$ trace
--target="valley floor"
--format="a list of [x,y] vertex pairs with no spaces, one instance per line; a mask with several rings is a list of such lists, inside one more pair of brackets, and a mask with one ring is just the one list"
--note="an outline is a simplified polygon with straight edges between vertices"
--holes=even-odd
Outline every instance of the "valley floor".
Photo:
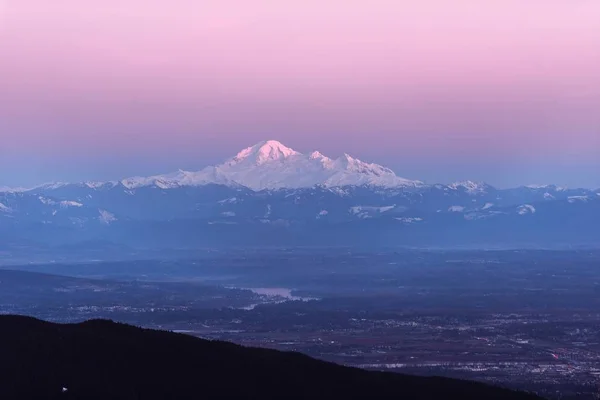
[[350,366],[423,375],[439,375],[477,380],[538,393],[550,398],[597,399],[600,370],[600,251],[476,251],[434,252],[412,251],[368,253],[295,250],[247,250],[225,254],[212,254],[179,261],[138,261],[50,264],[5,267],[0,273],[0,313],[20,313],[63,322],[102,317],[149,327],[171,330],[205,338],[227,340],[245,345],[297,351],[322,359]]

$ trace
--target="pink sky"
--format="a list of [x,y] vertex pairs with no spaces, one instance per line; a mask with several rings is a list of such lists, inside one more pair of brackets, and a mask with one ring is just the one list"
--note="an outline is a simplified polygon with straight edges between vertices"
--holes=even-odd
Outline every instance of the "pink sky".
[[39,170],[27,172],[29,180],[68,157],[79,163],[86,161],[88,171],[99,174],[111,154],[127,176],[127,157],[145,161],[145,169],[153,157],[163,163],[152,168],[171,167],[180,159],[183,167],[201,167],[214,158],[226,157],[259,140],[275,138],[304,152],[318,148],[335,156],[344,151],[392,166],[397,158],[443,167],[467,163],[479,166],[484,162],[546,163],[554,159],[556,167],[600,166],[600,0],[212,0],[0,0],[0,169],[5,166],[1,160],[25,160]]

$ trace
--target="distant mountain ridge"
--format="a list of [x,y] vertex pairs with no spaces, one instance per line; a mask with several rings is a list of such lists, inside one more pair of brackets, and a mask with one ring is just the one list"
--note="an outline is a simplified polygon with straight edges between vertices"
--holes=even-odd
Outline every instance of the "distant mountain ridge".
[[145,247],[253,245],[257,246],[269,244],[298,245],[454,246],[458,245],[565,246],[577,245],[596,246],[600,243],[600,190],[570,189],[549,185],[535,185],[510,189],[498,189],[485,183],[469,181],[430,185],[398,177],[393,171],[379,165],[365,163],[346,155],[335,160],[316,152],[304,155],[275,141],[266,141],[244,149],[225,163],[196,172],[181,171],[168,175],[128,179],[112,182],[53,183],[26,190],[6,190],[0,193],[0,240],[15,244],[32,243],[57,245],[99,241]]
[[[180,170],[174,173],[143,177],[138,176],[115,181],[98,182],[90,181],[77,183],[53,182],[30,188],[18,188],[0,187],[0,193],[26,192],[56,189],[67,186],[83,186],[92,189],[110,188],[122,186],[128,189],[136,189],[153,186],[163,189],[209,185],[214,184],[236,187],[241,186],[257,191],[268,189],[287,189],[308,188],[316,186],[333,187],[356,186],[367,186],[385,188],[420,188],[430,186],[418,180],[411,180],[397,176],[395,172],[388,168],[377,164],[364,162],[347,154],[334,160],[317,151],[307,154],[303,154],[286,146],[277,140],[266,140],[239,151],[237,155],[216,166],[209,166],[197,172]],[[464,190],[470,193],[481,193],[494,188],[486,183],[467,180],[444,185],[455,190]],[[528,185],[529,189],[553,188],[557,190],[568,190],[552,185]]]

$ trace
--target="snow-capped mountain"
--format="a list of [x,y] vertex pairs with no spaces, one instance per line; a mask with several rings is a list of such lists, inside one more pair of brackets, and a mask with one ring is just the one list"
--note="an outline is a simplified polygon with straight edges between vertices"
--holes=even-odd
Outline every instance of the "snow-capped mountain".
[[[321,187],[330,188],[359,187],[369,187],[375,190],[403,191],[412,189],[420,191],[430,191],[443,190],[448,197],[464,195],[493,197],[498,190],[487,183],[467,180],[445,185],[441,184],[429,185],[417,180],[411,180],[399,177],[390,169],[377,164],[364,162],[347,154],[334,160],[317,151],[307,154],[303,154],[290,148],[275,140],[267,140],[239,151],[237,155],[218,165],[208,167],[196,172],[180,170],[174,173],[145,177],[131,177],[116,181],[99,182],[91,181],[77,183],[53,182],[30,188],[18,188],[0,187],[0,193],[44,193],[71,189],[77,192],[88,189],[99,191],[120,188],[134,192],[139,189],[151,187],[163,190],[190,187],[200,187],[210,185],[221,185],[233,188],[248,188],[254,191]],[[572,196],[599,193],[600,189],[594,192],[586,189],[569,189],[553,185],[530,185],[517,188],[504,190],[500,199],[523,196],[533,199],[552,200]]]
[[526,186],[510,189],[497,189],[485,183],[462,181],[447,185],[441,184],[428,185],[398,177],[393,171],[379,165],[366,163],[347,155],[332,160],[318,152],[302,154],[276,141],[266,141],[245,149],[224,163],[195,172],[179,171],[172,174],[124,179],[120,181],[45,184],[32,189],[0,189],[0,244],[12,243],[18,247],[35,243],[55,245],[102,241],[146,248],[215,245],[374,245],[517,245],[592,245],[600,243],[600,190],[570,189],[549,185]]
[[126,187],[132,189],[153,185],[163,188],[169,188],[185,186],[200,186],[210,184],[219,184],[231,186],[239,185],[255,190],[290,188],[306,188],[318,185],[329,187],[352,186],[397,187],[414,187],[423,186],[422,182],[400,178],[391,170],[382,166],[363,162],[346,154],[338,159],[332,159],[316,151],[310,154],[303,154],[292,149],[275,140],[267,140],[242,150],[234,157],[219,165],[207,167],[197,172],[180,171],[172,174],[149,177],[137,177],[126,179],[120,182]]

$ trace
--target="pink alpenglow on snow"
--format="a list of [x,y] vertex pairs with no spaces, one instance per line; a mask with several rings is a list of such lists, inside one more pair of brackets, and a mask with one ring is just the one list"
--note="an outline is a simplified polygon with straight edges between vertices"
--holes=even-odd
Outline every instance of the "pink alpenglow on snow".
[[424,183],[399,177],[391,170],[380,165],[363,162],[346,154],[335,161],[316,151],[306,155],[292,149],[275,140],[267,140],[242,150],[236,156],[221,164],[207,167],[198,172],[180,171],[173,174],[130,178],[120,181],[124,186],[131,189],[147,186],[157,186],[165,189],[182,186],[194,186],[212,183],[228,185],[241,185],[255,190],[289,188],[304,188],[318,185],[327,187],[360,186],[366,185],[380,187],[420,187]]

